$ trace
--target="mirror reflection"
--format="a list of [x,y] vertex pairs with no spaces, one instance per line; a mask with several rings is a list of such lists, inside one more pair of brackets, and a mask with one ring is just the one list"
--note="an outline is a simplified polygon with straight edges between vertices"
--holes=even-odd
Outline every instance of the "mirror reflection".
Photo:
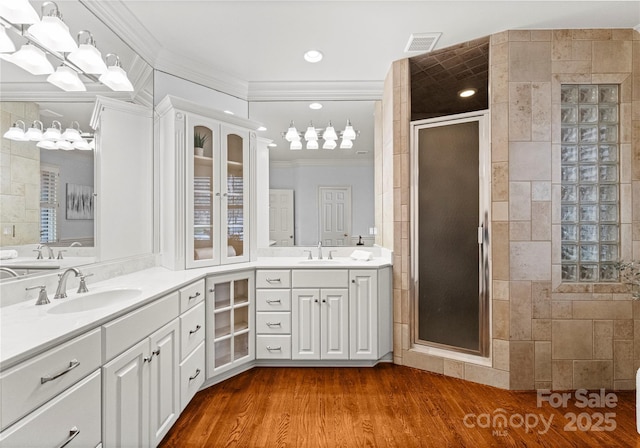
[[[114,90],[96,74],[80,70],[78,77],[87,90],[73,91],[66,85],[52,82],[48,74],[34,75],[12,61],[14,55],[24,46],[37,46],[23,35],[23,28],[1,18],[6,30],[17,51],[4,53],[0,58],[0,80],[1,102],[0,139],[1,143],[0,230],[0,279],[30,274],[98,261],[95,257],[94,161],[93,131],[90,126],[96,97],[101,96],[142,104],[151,108],[153,101],[153,72],[151,67],[82,4],[76,1],[65,1],[58,4],[64,22],[69,28],[71,36],[80,44],[89,43],[88,35],[108,66],[114,65],[117,58],[133,86],[133,91]],[[59,128],[63,133],[68,128],[80,130],[83,138],[92,147],[47,149],[38,147],[38,141],[17,141],[1,137],[17,123],[17,128]],[[53,51],[49,52],[44,48],[45,59],[55,68],[69,64],[69,53]],[[32,1],[33,8],[39,13],[44,2]]]
[[[374,240],[375,204],[374,175],[374,101],[318,101],[322,108],[310,109],[311,101],[265,101],[249,103],[249,117],[263,123],[267,129],[263,135],[277,145],[269,148],[269,186],[270,192],[269,211],[269,238],[271,246],[317,245],[320,240],[326,246],[372,245]],[[357,134],[351,148],[341,148],[342,139],[338,138],[335,149],[324,148],[323,132],[331,123],[339,137],[350,121]],[[292,143],[284,138],[292,121],[300,137],[301,149],[292,149]],[[310,149],[304,135],[310,125],[318,131],[318,149]]]

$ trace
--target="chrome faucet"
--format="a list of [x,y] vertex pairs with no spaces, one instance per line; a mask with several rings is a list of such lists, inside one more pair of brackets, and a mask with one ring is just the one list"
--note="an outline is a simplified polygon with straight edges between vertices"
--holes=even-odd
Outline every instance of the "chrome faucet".
[[322,252],[322,245],[321,241],[319,241],[318,246],[318,258],[319,260],[323,259]]
[[66,290],[66,284],[69,273],[73,272],[76,278],[83,275],[80,270],[72,267],[67,269],[61,274],[59,276],[59,282],[53,299],[61,299],[67,297]]
[[[48,258],[51,259],[55,259],[55,257],[54,252],[52,248],[46,245],[42,244],[39,244],[37,248],[38,250],[42,249],[46,249],[48,252]],[[36,258],[41,259],[43,258],[41,252],[39,252],[38,257]]]
[[19,277],[19,274],[14,270],[10,268],[6,267],[0,267],[0,272],[4,272],[8,274],[13,277]]

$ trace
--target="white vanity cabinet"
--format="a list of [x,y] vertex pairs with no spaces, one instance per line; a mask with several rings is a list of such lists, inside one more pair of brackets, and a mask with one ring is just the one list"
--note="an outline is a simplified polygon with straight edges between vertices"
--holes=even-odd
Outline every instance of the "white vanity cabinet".
[[378,326],[378,270],[362,269],[364,270],[349,270],[349,345],[350,359],[373,360],[378,359],[378,337],[379,333]]
[[349,305],[348,270],[323,269],[321,270],[292,270],[292,359],[322,360],[349,360]]
[[176,420],[180,412],[180,387],[179,376],[180,348],[179,293],[175,292],[153,302],[102,326],[106,364],[102,367],[103,390],[103,442],[105,446],[156,446]]
[[162,260],[164,266],[175,270],[249,261],[252,243],[255,247],[255,230],[251,229],[251,222],[255,220],[255,185],[252,180],[252,162],[255,158],[257,142],[255,132],[259,124],[168,95],[157,107],[159,118],[160,201],[162,205],[160,233]]
[[230,274],[211,276],[206,279],[206,330],[207,374],[208,379],[242,366],[255,360],[254,322],[254,282],[255,276],[252,270]]
[[291,359],[291,327],[292,323],[291,316],[291,270],[258,270],[256,274],[256,359]]
[[205,376],[205,281],[201,280],[180,290],[181,309],[182,313],[180,317],[181,347],[180,354],[180,409],[183,410],[204,382]]

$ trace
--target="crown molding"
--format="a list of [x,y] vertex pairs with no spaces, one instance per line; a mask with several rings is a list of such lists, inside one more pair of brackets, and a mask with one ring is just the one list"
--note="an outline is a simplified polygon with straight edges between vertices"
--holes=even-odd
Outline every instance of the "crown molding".
[[98,130],[100,122],[100,117],[105,108],[109,108],[121,112],[132,113],[140,116],[152,118],[153,116],[153,111],[148,107],[138,104],[118,100],[101,96],[96,96],[93,113],[91,118],[90,125],[94,130]]
[[94,88],[90,85],[86,85],[88,91],[82,92],[67,92],[60,90],[52,90],[51,84],[44,82],[38,83],[27,82],[23,83],[2,83],[1,101],[34,102],[58,102],[62,103],[75,102],[93,102],[98,94],[125,101],[131,101],[133,98],[132,92],[115,92],[111,91],[107,92]]
[[108,1],[92,0],[78,0],[97,17],[140,56],[148,63],[153,66],[162,46],[160,42],[145,28],[144,24],[135,17],[125,4],[125,0],[112,0]]
[[295,82],[288,81],[284,82],[250,82],[248,100],[253,101],[304,100],[347,100],[351,101],[366,100],[382,100],[384,81],[299,81]]

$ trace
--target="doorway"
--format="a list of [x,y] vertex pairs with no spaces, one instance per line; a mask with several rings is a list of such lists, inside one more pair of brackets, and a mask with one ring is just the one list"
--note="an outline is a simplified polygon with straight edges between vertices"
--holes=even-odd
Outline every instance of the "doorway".
[[294,239],[294,190],[290,189],[269,189],[269,233],[270,245],[277,246],[292,246],[295,244]]
[[351,186],[334,186],[332,187],[318,187],[319,191],[320,219],[320,240],[324,246],[346,246],[350,245],[351,226]]
[[413,344],[446,349],[483,357],[488,355],[490,335],[488,299],[489,271],[488,225],[489,221],[489,178],[486,174],[490,165],[488,134],[488,113],[482,112],[412,122],[412,153],[414,170],[412,182],[412,222],[413,248],[412,261],[415,290]]

